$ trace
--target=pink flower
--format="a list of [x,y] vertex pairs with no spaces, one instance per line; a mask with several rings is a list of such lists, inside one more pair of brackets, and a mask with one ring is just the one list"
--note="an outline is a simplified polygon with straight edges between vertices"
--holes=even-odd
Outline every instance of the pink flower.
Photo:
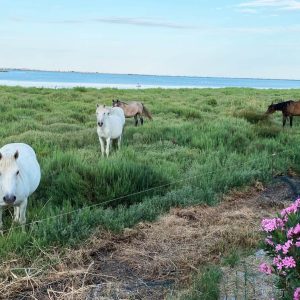
[[288,215],[285,215],[282,219],[284,223],[285,224],[288,220]]
[[288,231],[287,236],[288,238],[292,238],[294,231],[293,233],[294,229],[295,228],[290,228]]
[[264,273],[268,275],[272,274],[272,270],[270,266],[269,265],[265,263],[261,263],[259,267],[260,272]]
[[276,265],[276,266],[278,270],[282,270],[284,268],[294,268],[296,267],[296,263],[293,257],[292,256],[288,256],[284,258],[283,258],[279,255],[273,259],[273,264]]
[[282,270],[283,266],[282,261],[282,257],[281,259],[280,255],[279,255],[273,259],[273,263],[277,268],[278,270]]
[[294,300],[300,300],[300,288],[296,288],[294,292],[293,299]]
[[287,257],[286,256],[283,260],[282,258],[282,263],[284,267],[289,268],[294,268],[296,267],[296,263],[293,257],[291,256]]
[[292,240],[288,240],[285,244],[281,245],[282,244],[277,244],[275,248],[275,250],[277,253],[282,250],[283,254],[287,254],[290,248],[293,244]]
[[300,198],[296,200],[293,204],[286,208],[281,211],[281,216],[284,217],[286,215],[288,215],[292,213],[296,213],[298,209],[300,206]]
[[294,202],[297,207],[300,207],[300,198],[299,198],[294,201],[296,202]]
[[299,223],[294,227],[293,232],[295,235],[296,235],[300,233],[300,224]]
[[267,232],[271,232],[275,230],[275,229],[282,228],[284,225],[283,221],[279,218],[276,218],[272,219],[263,219],[261,223],[262,229]]
[[300,232],[300,225],[299,223],[294,227],[293,227],[288,230],[287,237],[290,238],[294,235],[298,235]]
[[286,215],[288,215],[292,213],[295,213],[297,211],[297,207],[293,205],[291,206],[286,208],[281,211],[281,215],[282,217]]
[[289,249],[293,244],[294,243],[290,240],[288,240],[282,247],[283,254],[287,254],[289,250]]

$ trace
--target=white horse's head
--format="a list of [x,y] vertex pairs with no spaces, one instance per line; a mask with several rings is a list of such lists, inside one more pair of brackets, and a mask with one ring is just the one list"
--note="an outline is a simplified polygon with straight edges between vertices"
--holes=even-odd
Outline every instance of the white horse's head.
[[97,121],[97,125],[100,127],[102,127],[104,124],[107,117],[109,116],[110,112],[110,108],[105,106],[106,105],[101,105],[97,104],[96,113]]
[[17,183],[19,175],[19,168],[17,162],[19,155],[18,151],[16,151],[14,155],[7,157],[3,157],[3,156],[0,152],[0,204],[13,204],[16,200],[16,195]]

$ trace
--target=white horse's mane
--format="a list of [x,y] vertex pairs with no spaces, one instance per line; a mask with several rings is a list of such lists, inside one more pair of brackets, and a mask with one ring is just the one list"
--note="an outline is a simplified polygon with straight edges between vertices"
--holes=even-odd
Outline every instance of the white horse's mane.
[[16,158],[15,160],[14,156],[10,156],[8,157],[2,157],[0,160],[0,168],[3,168],[5,170],[12,166],[15,163],[17,163]]

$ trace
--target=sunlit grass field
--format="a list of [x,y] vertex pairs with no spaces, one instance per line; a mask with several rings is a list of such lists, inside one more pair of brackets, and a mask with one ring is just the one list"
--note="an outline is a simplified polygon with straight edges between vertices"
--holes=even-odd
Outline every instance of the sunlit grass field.
[[[205,203],[212,205],[217,203],[219,196],[233,188],[253,184],[256,180],[265,181],[271,180],[272,173],[283,172],[290,168],[300,171],[300,119],[295,118],[294,127],[282,129],[280,112],[267,118],[263,115],[269,104],[290,99],[300,99],[300,90],[217,89],[160,89],[138,90],[94,89],[79,88],[58,90],[34,88],[0,87],[0,129],[1,145],[12,142],[26,142],[35,149],[42,169],[42,178],[39,188],[29,199],[27,214],[27,232],[23,233],[16,225],[12,224],[11,210],[7,209],[4,215],[4,236],[0,238],[0,256],[2,261],[19,256],[31,262],[40,250],[52,246],[61,247],[78,245],[91,235],[98,226],[118,232],[143,220],[153,220],[173,207]],[[153,121],[145,120],[144,126],[134,127],[134,119],[127,119],[121,151],[114,150],[109,158],[102,158],[96,130],[95,108],[97,103],[110,105],[113,98],[119,98],[125,101],[136,100],[143,102],[153,115]],[[278,153],[272,163],[272,153]]]

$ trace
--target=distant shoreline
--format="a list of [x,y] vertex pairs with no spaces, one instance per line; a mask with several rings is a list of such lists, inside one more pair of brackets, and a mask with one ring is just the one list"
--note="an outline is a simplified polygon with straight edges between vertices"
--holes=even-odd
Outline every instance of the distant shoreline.
[[68,82],[45,82],[23,81],[18,81],[0,80],[0,86],[18,87],[31,88],[31,87],[38,88],[61,89],[69,89],[81,87],[82,88],[92,88],[101,89],[105,88],[118,89],[136,89],[134,90],[141,89],[212,89],[233,88],[242,89],[277,90],[300,89],[300,87],[292,88],[287,88],[283,87],[283,88],[278,87],[274,88],[266,87],[230,87],[208,86],[175,86],[153,85],[146,85],[124,84],[117,84],[95,83],[80,83],[72,82],[74,83]]
[[145,85],[123,84],[117,84],[95,83],[73,83],[51,82],[44,82],[22,81],[16,81],[0,80],[0,86],[21,87],[31,87],[42,88],[59,89],[70,88],[68,89],[79,87],[100,89],[104,88],[121,89],[188,89],[193,89],[214,88],[218,88],[220,87],[202,86],[204,87],[190,86],[169,86],[149,85]]
[[90,74],[98,74],[102,75],[106,74],[113,75],[125,75],[130,76],[161,77],[172,77],[193,78],[208,78],[229,79],[244,80],[242,79],[249,80],[274,80],[283,81],[281,80],[290,81],[299,81],[300,79],[275,78],[252,77],[238,77],[214,76],[210,76],[188,75],[171,75],[163,74],[165,75],[149,74],[127,73],[118,73],[100,72],[77,71],[69,70],[71,71],[57,70],[47,70],[37,69],[17,68],[0,68],[0,72],[18,71],[31,72],[38,72],[69,73]]

